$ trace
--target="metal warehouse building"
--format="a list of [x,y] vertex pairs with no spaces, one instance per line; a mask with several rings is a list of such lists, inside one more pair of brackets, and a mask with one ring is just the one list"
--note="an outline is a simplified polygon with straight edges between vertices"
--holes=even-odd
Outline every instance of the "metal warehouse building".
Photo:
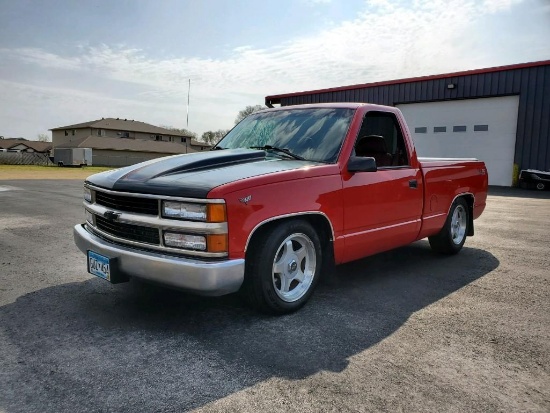
[[276,104],[283,106],[301,104],[331,102],[366,102],[399,107],[405,116],[419,155],[425,157],[473,157],[486,161],[490,185],[511,186],[515,175],[514,164],[520,169],[550,170],[550,60],[438,75],[364,84],[269,96],[264,99],[269,108]]

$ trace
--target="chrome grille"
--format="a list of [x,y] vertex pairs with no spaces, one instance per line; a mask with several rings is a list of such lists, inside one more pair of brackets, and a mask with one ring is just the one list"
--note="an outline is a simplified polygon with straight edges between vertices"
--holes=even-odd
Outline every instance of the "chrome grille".
[[158,228],[147,227],[117,222],[108,220],[99,215],[95,215],[95,221],[97,228],[109,234],[117,237],[123,239],[155,245],[160,245],[160,240]]
[[153,199],[118,195],[97,191],[95,193],[95,202],[100,205],[113,209],[121,211],[151,215],[158,215],[158,200]]

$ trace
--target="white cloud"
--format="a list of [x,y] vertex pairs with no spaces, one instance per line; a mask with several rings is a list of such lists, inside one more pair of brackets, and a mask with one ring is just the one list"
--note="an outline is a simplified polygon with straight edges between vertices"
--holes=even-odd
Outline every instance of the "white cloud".
[[[152,111],[151,104],[147,99],[139,100],[132,100],[107,96],[101,92],[93,93],[80,90],[61,87],[49,87],[32,85],[0,80],[0,105],[3,109],[0,118],[1,136],[17,137],[21,136],[33,139],[40,133],[44,133],[49,129],[65,125],[111,116],[141,120],[148,119]],[[172,120],[181,116],[173,104],[157,102],[154,108],[157,124],[171,125]],[[22,133],[17,131],[25,128],[26,132]]]
[[[343,22],[328,29],[267,49],[256,48],[246,45],[232,49],[232,57],[225,59],[206,59],[186,57],[157,60],[146,56],[143,51],[119,46],[104,45],[93,47],[79,47],[80,55],[67,56],[40,49],[0,49],[0,56],[53,71],[68,71],[80,73],[88,89],[93,86],[90,77],[104,79],[123,85],[133,84],[137,91],[135,97],[121,98],[116,90],[98,89],[96,93],[88,94],[72,89],[64,89],[62,81],[54,91],[34,87],[33,93],[54,96],[60,109],[72,103],[80,108],[80,117],[62,123],[85,121],[97,116],[85,111],[104,101],[102,116],[118,116],[117,107],[135,112],[126,116],[152,123],[182,126],[187,98],[188,79],[191,79],[190,128],[200,133],[206,130],[230,127],[237,112],[246,105],[261,103],[266,95],[432,74],[515,62],[492,60],[501,50],[486,51],[478,34],[472,27],[489,15],[510,9],[521,0],[416,0],[411,3],[382,0],[370,0],[354,20]],[[176,116],[171,122],[166,116]]]
[[482,7],[489,12],[493,13],[502,10],[510,9],[509,8],[514,5],[520,3],[524,0],[484,0],[483,3]]

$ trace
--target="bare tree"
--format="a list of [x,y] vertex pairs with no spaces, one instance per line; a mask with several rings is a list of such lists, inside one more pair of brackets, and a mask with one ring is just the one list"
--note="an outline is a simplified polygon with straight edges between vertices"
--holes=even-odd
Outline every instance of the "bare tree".
[[239,123],[241,121],[249,115],[253,113],[261,110],[266,109],[266,107],[261,105],[256,105],[252,106],[246,106],[246,108],[242,110],[238,113],[238,115],[235,120],[235,124]]
[[37,135],[38,141],[43,142],[51,142],[51,139],[49,135],[45,133],[41,133]]
[[191,137],[195,139],[197,139],[198,135],[194,132],[188,130],[184,128],[177,128],[170,126],[161,125],[160,127],[168,130],[176,132],[185,136]]
[[214,145],[220,141],[229,131],[230,130],[225,130],[219,129],[221,130],[214,131],[210,131],[204,132],[202,136],[201,135],[201,140],[211,145]]

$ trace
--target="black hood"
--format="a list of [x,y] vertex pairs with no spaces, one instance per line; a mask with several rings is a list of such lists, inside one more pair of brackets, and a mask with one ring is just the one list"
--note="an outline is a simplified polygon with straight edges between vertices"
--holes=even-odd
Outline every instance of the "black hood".
[[87,178],[86,182],[99,187],[116,191],[140,193],[197,198],[206,198],[209,191],[218,186],[235,181],[266,174],[295,169],[316,163],[305,161],[267,157],[263,150],[236,149],[225,149],[227,150],[212,151],[166,157],[122,168],[93,175]]

